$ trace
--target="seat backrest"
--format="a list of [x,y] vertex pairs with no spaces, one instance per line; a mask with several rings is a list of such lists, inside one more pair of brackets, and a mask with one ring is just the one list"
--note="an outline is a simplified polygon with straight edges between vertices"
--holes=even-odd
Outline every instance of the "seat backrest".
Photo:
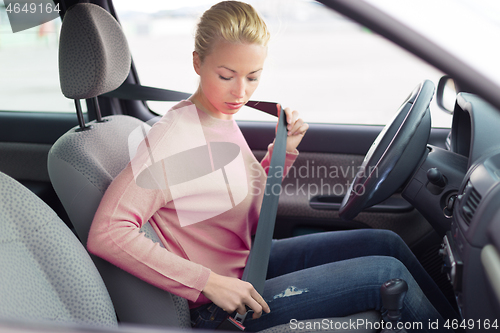
[[99,273],[87,252],[80,242],[56,213],[34,194],[15,180],[0,172],[0,282],[0,318],[21,321],[50,321],[114,327],[117,323],[115,312],[109,295]]
[[[86,130],[76,127],[70,130],[57,140],[49,152],[48,163],[49,175],[54,188],[64,207],[82,243],[86,245],[88,232],[95,213],[103,195],[110,183],[130,161],[128,140],[130,135],[135,129],[149,126],[134,117],[120,115],[104,117],[102,122],[93,121]],[[102,7],[87,3],[75,4],[65,13],[61,30],[59,57],[60,83],[64,96],[77,100],[95,97],[115,89],[122,84],[130,70],[130,55],[125,37],[117,21]],[[190,327],[189,310],[186,300],[155,287],[96,257],[91,255],[107,287],[120,321],[128,323],[180,327]],[[156,235],[149,223],[142,228],[148,237],[155,238]],[[159,241],[157,237],[152,241]]]
[[[77,132],[77,128],[73,128],[58,139],[49,152],[48,163],[49,175],[53,186],[65,209],[82,243],[86,244],[89,229],[103,195],[110,183],[127,164],[129,160],[128,143],[128,135],[135,129],[145,124],[135,118],[126,116],[105,117],[106,122],[101,123],[93,122],[91,130]],[[114,304],[120,321],[130,323],[182,327],[190,327],[188,304],[186,300],[155,287],[103,260],[91,255],[105,282]],[[141,230],[154,241],[159,241],[149,222]]]

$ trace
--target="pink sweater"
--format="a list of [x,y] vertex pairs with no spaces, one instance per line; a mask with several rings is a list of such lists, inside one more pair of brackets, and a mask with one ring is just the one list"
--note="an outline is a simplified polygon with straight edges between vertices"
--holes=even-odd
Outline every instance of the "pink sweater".
[[[248,256],[251,244],[251,237],[255,234],[266,178],[266,172],[272,152],[272,143],[262,161],[258,163],[234,120],[221,120],[212,117],[197,108],[190,101],[183,101],[170,110],[163,118],[152,127],[145,140],[141,142],[133,159],[108,188],[94,217],[87,244],[89,251],[152,284],[189,300],[190,309],[209,302],[201,293],[208,279],[211,270],[225,276],[241,278]],[[159,246],[138,231],[148,220],[165,247]],[[294,163],[298,151],[293,154],[287,153],[286,170]]]

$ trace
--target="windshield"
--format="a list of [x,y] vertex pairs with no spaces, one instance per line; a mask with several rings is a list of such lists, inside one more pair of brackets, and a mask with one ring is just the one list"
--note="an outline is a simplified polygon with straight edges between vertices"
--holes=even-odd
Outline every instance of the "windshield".
[[416,1],[404,0],[364,0],[383,11],[422,35],[483,75],[500,87],[500,68],[498,64],[500,57],[500,49],[497,44],[500,33],[500,0],[420,0]]

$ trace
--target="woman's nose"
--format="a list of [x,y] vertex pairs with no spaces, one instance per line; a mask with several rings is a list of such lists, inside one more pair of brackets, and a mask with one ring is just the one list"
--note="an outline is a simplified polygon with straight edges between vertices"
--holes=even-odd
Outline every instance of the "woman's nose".
[[236,97],[239,98],[243,98],[245,94],[245,83],[239,80],[235,83],[235,84],[232,90],[232,94]]

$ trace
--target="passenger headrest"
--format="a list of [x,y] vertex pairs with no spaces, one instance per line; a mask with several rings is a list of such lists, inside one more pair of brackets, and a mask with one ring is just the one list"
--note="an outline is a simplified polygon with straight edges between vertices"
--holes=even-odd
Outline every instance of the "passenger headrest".
[[60,83],[62,92],[67,98],[76,99],[92,98],[115,89],[123,83],[130,71],[131,59],[127,41],[119,24],[112,15],[100,6],[88,3],[80,3],[69,8],[65,13],[61,29],[59,47],[59,69]]

